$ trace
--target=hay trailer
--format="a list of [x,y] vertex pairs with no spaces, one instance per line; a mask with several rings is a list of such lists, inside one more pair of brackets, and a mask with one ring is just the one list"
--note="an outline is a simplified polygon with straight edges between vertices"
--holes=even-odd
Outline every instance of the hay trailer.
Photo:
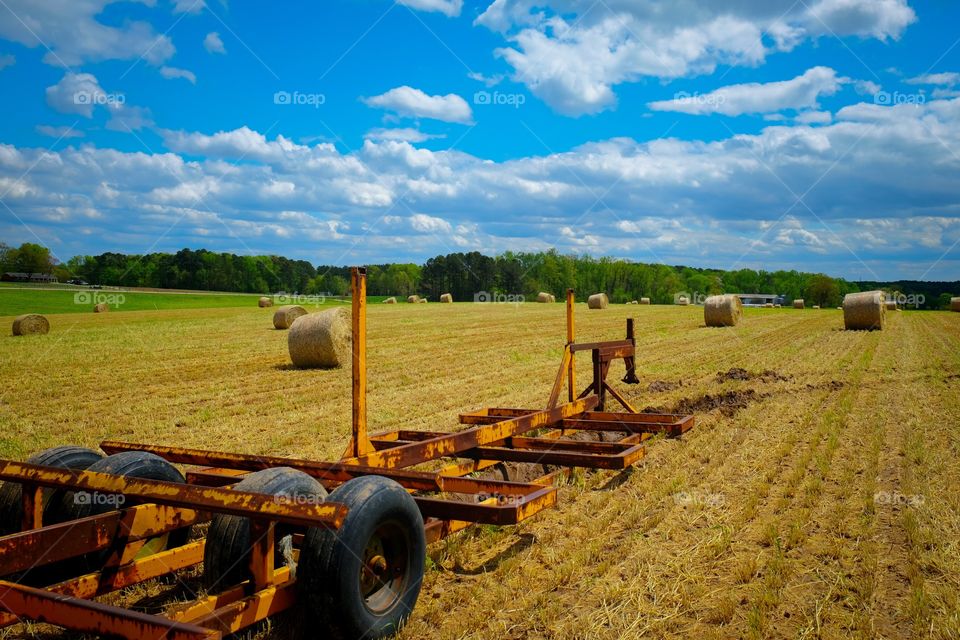
[[[342,459],[331,462],[111,441],[100,443],[101,452],[75,447],[52,448],[21,462],[0,459],[0,628],[32,620],[103,637],[191,639],[217,638],[249,628],[271,616],[292,610],[291,635],[305,628],[322,637],[377,638],[395,633],[413,610],[421,586],[427,545],[474,524],[507,525],[520,522],[557,503],[556,477],[574,468],[624,470],[644,458],[646,440],[657,434],[675,438],[694,426],[693,416],[638,413],[606,379],[614,359],[626,362],[626,383],[636,383],[633,323],[628,319],[626,339],[585,344],[574,341],[573,290],[566,295],[567,338],[560,367],[545,408],[489,408],[461,415],[462,429],[455,431],[399,430],[368,435],[366,415],[366,270],[352,269],[352,437]],[[593,381],[580,394],[575,389],[575,355],[590,351]],[[148,582],[163,593],[151,596],[148,608],[123,589]],[[511,479],[509,467],[523,468],[533,480]],[[612,396],[624,410],[610,413],[605,403]],[[177,465],[188,465],[185,476]]]

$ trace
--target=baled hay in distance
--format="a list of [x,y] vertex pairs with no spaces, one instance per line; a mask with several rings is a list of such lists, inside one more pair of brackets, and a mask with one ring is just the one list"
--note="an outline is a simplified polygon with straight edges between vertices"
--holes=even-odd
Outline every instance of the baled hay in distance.
[[428,302],[427,298],[418,298],[417,303],[424,303],[424,304]]
[[609,301],[608,297],[606,293],[601,292],[601,293],[594,294],[588,297],[588,309],[605,309],[608,307]]
[[343,306],[318,313],[306,314],[295,319],[288,334],[288,348],[292,363],[299,368],[332,368],[341,367],[349,363],[351,358],[351,331],[349,313]]
[[640,303],[636,300],[633,300],[629,302],[629,304],[634,305],[636,305]]
[[954,312],[960,312],[960,297],[952,297],[950,304],[950,310]]
[[652,303],[651,302],[650,298],[646,297],[642,297],[639,302],[639,304],[644,305],[649,305]]
[[109,305],[106,303],[97,303],[93,309],[94,313],[103,313],[109,311]]
[[681,296],[676,299],[676,304],[681,306],[685,306],[689,305],[689,299],[685,296]]
[[50,326],[48,321],[43,315],[37,314],[23,314],[15,318],[12,327],[12,332],[14,336],[36,335],[43,335],[49,333]]
[[742,318],[743,313],[741,300],[738,296],[731,294],[710,296],[705,300],[704,307],[704,317],[706,326],[711,327],[719,327],[736,326]]
[[549,302],[551,303],[555,303],[556,301],[556,296],[553,294],[549,294]]
[[440,295],[440,302],[443,303],[452,303],[453,299],[452,294],[448,293],[447,293]]
[[284,330],[289,328],[297,318],[307,314],[307,310],[303,307],[298,305],[283,305],[276,310],[273,317],[273,324],[276,329]]
[[546,303],[551,302],[552,295],[548,293],[544,292],[539,292],[537,296],[537,303]]
[[258,307],[263,308],[269,307],[273,306],[273,300],[267,296],[263,296],[258,299]]
[[390,298],[386,298],[383,302],[385,304],[397,304],[397,300],[396,297],[388,297]]
[[886,310],[893,311],[897,310],[898,306],[897,307],[897,302],[894,300],[888,300],[885,302]]
[[793,308],[796,309],[803,309],[805,308],[804,301],[803,299],[797,299],[793,301]]
[[417,295],[412,295],[408,296],[407,301],[409,303],[419,303],[421,298]]
[[814,305],[813,304],[812,309],[820,309],[820,306],[818,305]]
[[772,303],[766,303],[762,306],[764,306],[764,308],[774,308],[774,304]]
[[886,307],[883,291],[867,291],[869,292],[852,293],[845,295],[843,303],[844,324],[846,330],[879,330],[883,329]]

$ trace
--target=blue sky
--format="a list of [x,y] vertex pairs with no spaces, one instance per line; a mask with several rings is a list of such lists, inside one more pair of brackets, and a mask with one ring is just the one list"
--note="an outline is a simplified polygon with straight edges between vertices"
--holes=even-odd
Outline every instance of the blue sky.
[[42,242],[62,259],[81,253],[171,251],[187,246],[249,254],[272,253],[336,264],[413,260],[447,252],[557,249],[645,261],[723,268],[793,268],[857,278],[960,279],[960,8],[954,2],[891,0],[743,0],[737,3],[639,0],[401,0],[250,3],[198,0],[111,2],[107,0],[0,0],[0,240]]

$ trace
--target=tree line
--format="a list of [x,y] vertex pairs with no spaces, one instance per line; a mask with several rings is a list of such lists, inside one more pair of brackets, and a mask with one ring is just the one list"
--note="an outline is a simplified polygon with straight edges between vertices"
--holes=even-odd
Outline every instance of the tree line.
[[[478,252],[454,253],[429,258],[425,264],[395,263],[368,265],[368,294],[383,296],[405,296],[417,294],[436,301],[442,293],[451,293],[457,301],[520,295],[532,300],[541,290],[562,298],[568,286],[584,294],[605,291],[615,304],[648,296],[654,304],[671,304],[678,295],[687,294],[691,299],[724,292],[779,294],[790,300],[803,297],[809,305],[838,306],[846,293],[881,288],[907,296],[920,308],[943,308],[960,290],[960,282],[855,282],[816,273],[744,269],[724,270],[629,262],[625,260],[562,254],[554,250],[544,252],[507,252],[493,258]],[[314,266],[310,262],[272,255],[248,256],[187,249],[176,252],[132,255],[110,252],[94,256],[77,256],[59,264],[45,247],[30,242],[14,248],[0,242],[0,272],[53,273],[61,282],[78,278],[95,285],[263,293],[292,293],[345,295],[349,293],[349,266]]]

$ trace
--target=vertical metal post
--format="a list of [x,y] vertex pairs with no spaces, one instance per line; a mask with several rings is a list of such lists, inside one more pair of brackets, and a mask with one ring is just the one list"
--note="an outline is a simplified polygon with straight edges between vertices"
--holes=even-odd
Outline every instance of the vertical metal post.
[[374,452],[374,448],[367,435],[366,370],[366,269],[362,267],[352,267],[351,272],[352,316],[352,438],[350,450],[353,458]]
[[[622,381],[628,384],[637,384],[640,382],[636,375],[635,364],[635,355],[631,355],[624,358],[626,369],[626,374]],[[628,318],[626,322],[626,339],[632,343],[634,354],[635,354],[635,335],[634,318]]]
[[[568,287],[566,295],[567,345],[572,346],[575,340],[574,310],[575,300],[574,289]],[[568,369],[568,401],[573,402],[576,398],[575,359],[574,355],[571,351]]]

